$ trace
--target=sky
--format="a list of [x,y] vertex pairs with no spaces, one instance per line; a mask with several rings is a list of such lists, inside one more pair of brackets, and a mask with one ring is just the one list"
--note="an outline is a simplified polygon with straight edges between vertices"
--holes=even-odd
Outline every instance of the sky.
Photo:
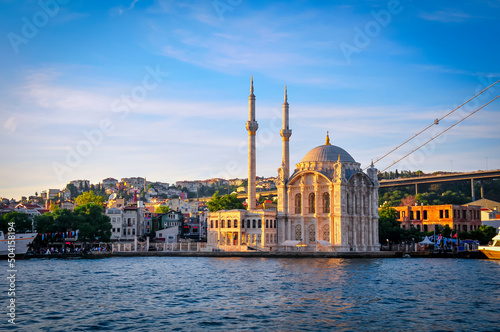
[[[17,198],[52,188],[63,189],[70,180],[86,179],[96,184],[106,178],[146,177],[148,181],[173,182],[221,177],[226,178],[247,178],[248,104],[251,74],[254,79],[256,101],[257,139],[257,176],[276,176],[281,160],[282,103],[286,83],[290,108],[290,159],[292,169],[309,150],[324,143],[328,130],[332,144],[343,148],[365,167],[493,83],[500,79],[499,44],[500,1],[490,0],[464,1],[397,1],[251,1],[241,0],[201,1],[138,0],[110,1],[45,0],[35,1],[0,0],[0,197]],[[499,98],[388,170],[469,171],[500,169],[500,102]],[[375,165],[380,171],[500,94],[500,82]]]

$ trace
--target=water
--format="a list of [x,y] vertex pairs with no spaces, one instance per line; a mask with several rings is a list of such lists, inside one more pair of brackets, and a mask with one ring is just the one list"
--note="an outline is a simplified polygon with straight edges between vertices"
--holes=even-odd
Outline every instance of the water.
[[[500,262],[488,260],[442,259],[288,259],[232,258],[148,257],[131,257],[88,260],[30,260],[17,262],[16,299],[16,330],[43,331],[75,331],[98,330],[129,331],[197,331],[201,330],[278,331],[500,331]],[[7,262],[0,263],[0,299],[2,306],[0,330],[13,328],[7,321]]]

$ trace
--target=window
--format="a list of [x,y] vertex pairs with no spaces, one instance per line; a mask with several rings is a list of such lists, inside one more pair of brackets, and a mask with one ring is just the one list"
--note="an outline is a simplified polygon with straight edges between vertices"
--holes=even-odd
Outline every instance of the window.
[[225,228],[225,220],[221,220],[221,228]]
[[428,219],[427,213],[429,212],[426,210],[424,210],[423,213],[423,219],[426,220]]
[[463,225],[463,231],[466,232],[467,230],[467,225]]
[[323,194],[323,212],[326,213],[330,213],[330,196],[328,192],[327,192]]
[[218,228],[218,220],[216,220],[215,223],[215,228]]
[[252,228],[256,228],[256,220],[254,220],[256,219],[252,220]]
[[227,227],[230,228],[231,228],[231,220],[228,220],[227,223]]
[[315,213],[315,195],[314,193],[310,193],[309,196],[309,213]]
[[416,211],[416,219],[420,220],[421,212],[420,211]]
[[424,226],[424,231],[427,232],[428,230],[428,225],[424,225],[423,228]]
[[247,228],[251,228],[251,222],[248,218],[247,223]]
[[214,228],[214,224],[213,220],[211,220],[210,227],[210,228]]
[[264,227],[269,228],[269,221],[270,220],[266,219],[266,226]]
[[260,219],[258,219],[258,227],[259,229],[262,228],[262,220]]
[[274,221],[274,228],[276,228],[276,218]]
[[439,210],[439,218],[441,218],[442,220],[443,216],[443,210]]
[[414,215],[413,211],[410,211],[410,220],[414,220],[413,215],[414,217]]
[[301,208],[301,194],[299,193],[295,195],[295,214],[300,214],[302,213]]
[[120,228],[117,228],[117,232],[120,233]]
[[233,228],[237,228],[238,226],[238,220],[234,220],[233,226],[235,227]]

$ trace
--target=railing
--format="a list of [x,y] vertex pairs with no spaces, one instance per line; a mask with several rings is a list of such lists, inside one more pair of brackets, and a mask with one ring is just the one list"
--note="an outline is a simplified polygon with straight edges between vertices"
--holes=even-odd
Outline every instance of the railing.
[[198,242],[176,243],[149,243],[149,247],[147,242],[137,242],[137,250],[135,249],[135,245],[132,241],[132,243],[114,243],[112,247],[113,252],[144,252],[148,251],[169,252],[192,252],[207,251],[207,244]]

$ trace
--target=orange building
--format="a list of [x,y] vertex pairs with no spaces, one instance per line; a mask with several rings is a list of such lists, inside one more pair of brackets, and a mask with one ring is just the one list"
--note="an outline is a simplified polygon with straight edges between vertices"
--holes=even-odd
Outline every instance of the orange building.
[[434,231],[435,225],[445,226],[447,225],[452,229],[457,232],[476,230],[481,226],[481,207],[473,205],[453,205],[449,205],[419,206],[404,206],[394,207],[397,212],[397,220],[401,223],[400,227],[408,229],[414,227],[421,231]]

